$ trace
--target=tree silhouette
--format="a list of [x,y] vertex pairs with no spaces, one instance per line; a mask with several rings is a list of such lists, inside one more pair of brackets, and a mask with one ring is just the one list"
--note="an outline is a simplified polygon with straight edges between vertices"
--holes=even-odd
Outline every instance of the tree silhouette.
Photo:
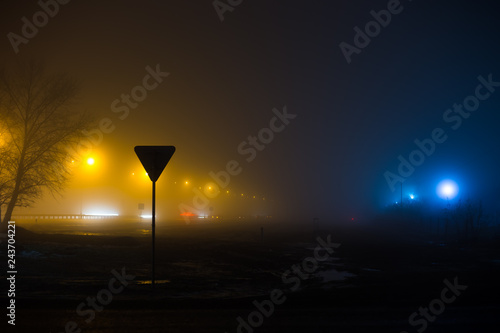
[[84,113],[71,111],[79,87],[76,81],[64,74],[50,75],[45,74],[44,67],[40,62],[32,61],[26,64],[18,65],[14,71],[0,70],[0,157],[0,203],[7,204],[3,224],[11,219],[15,206],[28,206],[41,196],[43,190],[47,189],[52,193],[58,193],[63,187],[68,178],[71,159],[67,152],[67,147],[77,142],[82,136],[82,131],[90,122]]
[[7,171],[9,160],[8,162],[9,156],[9,152],[7,148],[6,133],[6,127],[0,127],[0,207],[6,203],[8,199],[7,190],[9,186],[10,180],[6,177],[4,177]]

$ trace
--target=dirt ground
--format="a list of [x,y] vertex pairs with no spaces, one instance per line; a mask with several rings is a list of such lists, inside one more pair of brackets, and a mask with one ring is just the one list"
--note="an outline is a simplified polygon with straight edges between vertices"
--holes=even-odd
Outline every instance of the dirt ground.
[[[77,224],[73,221],[37,223],[19,221],[16,237],[16,326],[6,325],[13,332],[195,332],[429,332],[490,332],[499,322],[500,245],[491,240],[466,245],[454,242],[430,241],[422,237],[385,237],[383,233],[357,225],[346,227],[323,226],[317,231],[308,225],[257,221],[204,223],[187,225],[180,223],[158,224],[156,241],[156,287],[151,286],[151,234],[147,223],[114,220],[105,222]],[[426,307],[435,309],[425,316],[419,313],[410,321],[411,315]],[[2,304],[8,305],[7,285],[2,292]],[[329,250],[314,251],[324,243],[334,245]],[[455,293],[442,291],[451,285],[459,286]],[[6,258],[6,244],[3,240],[0,252]],[[20,230],[22,226],[34,232]]]

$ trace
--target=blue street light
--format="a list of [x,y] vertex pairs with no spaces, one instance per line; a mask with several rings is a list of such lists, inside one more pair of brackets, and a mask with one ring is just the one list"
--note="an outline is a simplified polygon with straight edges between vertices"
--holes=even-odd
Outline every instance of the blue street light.
[[452,180],[448,179],[441,181],[437,186],[437,187],[436,191],[438,196],[443,199],[450,200],[454,198],[458,195],[459,189],[459,188],[456,182]]

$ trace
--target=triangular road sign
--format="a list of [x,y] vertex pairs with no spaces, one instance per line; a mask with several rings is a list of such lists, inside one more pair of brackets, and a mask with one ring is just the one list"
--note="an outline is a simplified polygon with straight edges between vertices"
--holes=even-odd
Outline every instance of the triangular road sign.
[[168,163],[175,151],[175,146],[136,146],[134,149],[135,152],[142,164],[152,182],[156,182],[160,176],[165,167]]

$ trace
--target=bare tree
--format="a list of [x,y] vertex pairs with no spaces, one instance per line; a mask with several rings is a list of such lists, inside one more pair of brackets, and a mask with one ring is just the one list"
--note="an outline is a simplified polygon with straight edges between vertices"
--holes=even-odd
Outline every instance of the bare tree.
[[465,219],[464,223],[465,227],[465,239],[473,238],[476,234],[480,226],[482,217],[483,217],[483,213],[482,200],[477,203],[473,203],[472,201],[468,200],[465,215]]
[[6,139],[6,127],[0,127],[0,217],[1,215],[1,207],[6,203],[8,198],[7,194],[9,186],[11,182],[11,180],[3,176],[7,174],[7,169],[9,165],[10,156],[7,146],[8,143]]
[[456,233],[457,237],[467,240],[471,239],[477,236],[480,228],[486,221],[484,220],[482,202],[480,201],[475,202],[468,198],[464,203],[461,199],[453,206],[449,206],[444,212],[445,219],[447,222],[446,228],[448,229],[448,224],[454,223],[456,228]]
[[45,74],[44,67],[38,62],[32,61],[25,65],[20,65],[14,73],[4,70],[0,71],[0,126],[3,132],[0,153],[2,157],[0,164],[0,199],[7,205],[3,222],[10,220],[15,206],[28,206],[41,196],[43,190],[48,189],[52,193],[58,193],[63,187],[69,176],[69,165],[71,161],[66,148],[75,143],[82,135],[82,131],[89,122],[85,114],[71,111],[78,89],[77,82],[64,74],[52,75]]

